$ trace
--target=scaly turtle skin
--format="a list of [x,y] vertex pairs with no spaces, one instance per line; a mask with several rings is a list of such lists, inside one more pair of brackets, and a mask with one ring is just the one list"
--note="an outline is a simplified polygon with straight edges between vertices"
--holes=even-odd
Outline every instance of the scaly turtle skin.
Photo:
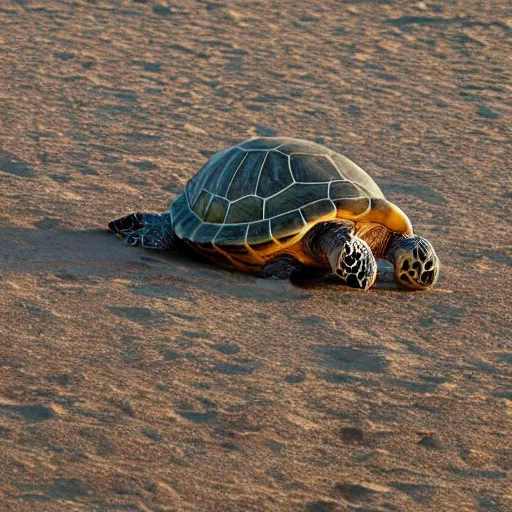
[[413,234],[411,223],[403,211],[386,199],[380,189],[370,176],[347,158],[321,145],[299,139],[279,138],[255,138],[215,154],[187,184],[183,193],[172,202],[168,212],[159,214],[133,213],[108,223],[111,231],[121,235],[127,244],[156,249],[191,249],[222,265],[272,278],[288,278],[320,271],[332,271],[351,287],[368,289],[375,283],[377,272],[376,258],[389,259],[395,266],[394,278],[399,285],[413,289],[424,289],[436,283],[440,264],[432,245],[425,239]]

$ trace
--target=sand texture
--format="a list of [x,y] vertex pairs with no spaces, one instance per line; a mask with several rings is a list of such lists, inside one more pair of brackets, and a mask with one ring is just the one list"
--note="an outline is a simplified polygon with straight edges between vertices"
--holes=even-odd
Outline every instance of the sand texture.
[[[2,511],[104,511],[504,512],[512,510],[511,472],[512,204],[512,13],[506,0],[403,1],[139,0],[1,0],[0,7],[0,507]],[[106,221],[130,211],[163,211],[212,153],[255,135],[276,135],[312,139],[348,156],[372,175],[388,197],[409,214],[416,231],[433,242],[443,265],[438,287],[426,293],[403,292],[384,282],[369,293],[348,289],[330,280],[296,283],[266,281],[185,258],[127,247],[105,230]]]

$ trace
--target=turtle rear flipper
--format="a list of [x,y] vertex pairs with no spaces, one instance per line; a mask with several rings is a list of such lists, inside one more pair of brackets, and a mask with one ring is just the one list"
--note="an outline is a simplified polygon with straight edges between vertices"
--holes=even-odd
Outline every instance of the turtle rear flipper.
[[114,220],[108,223],[109,230],[121,236],[124,242],[128,245],[137,246],[139,245],[145,248],[166,250],[175,248],[176,242],[176,237],[173,230],[169,213],[164,213],[160,214],[135,212]]

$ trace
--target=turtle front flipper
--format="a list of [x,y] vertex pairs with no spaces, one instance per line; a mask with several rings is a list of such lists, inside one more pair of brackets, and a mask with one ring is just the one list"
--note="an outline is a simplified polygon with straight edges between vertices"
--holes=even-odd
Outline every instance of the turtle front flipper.
[[377,277],[377,265],[374,255],[366,242],[353,234],[354,227],[353,223],[347,222],[332,221],[318,224],[311,231],[309,236],[305,237],[306,250],[320,262],[328,263],[335,274],[351,287],[367,290],[375,284]]
[[164,250],[176,248],[177,238],[173,230],[169,213],[163,213],[159,214],[151,213],[138,213],[131,213],[108,223],[108,228],[114,233],[122,237],[123,241],[128,245],[137,246],[139,245],[145,248]]
[[339,251],[333,253],[334,258],[331,265],[338,276],[351,287],[356,288],[368,289],[374,285],[377,277],[377,263],[370,248],[366,242],[354,235],[350,235],[344,243]]

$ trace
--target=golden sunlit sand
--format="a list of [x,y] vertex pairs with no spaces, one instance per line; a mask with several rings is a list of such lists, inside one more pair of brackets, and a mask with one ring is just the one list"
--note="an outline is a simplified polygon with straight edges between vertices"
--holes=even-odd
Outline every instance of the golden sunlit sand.
[[[253,1],[6,0],[0,4],[0,265],[2,276],[0,299],[0,499],[2,511],[114,511],[503,512],[511,509],[511,263],[511,24],[507,2],[287,2]],[[343,153],[367,171],[390,199],[407,213],[417,233],[431,240],[443,264],[439,284],[431,292],[417,293],[395,289],[385,274],[376,289],[361,293],[324,279],[298,283],[266,281],[184,257],[127,247],[105,230],[107,221],[131,211],[162,211],[214,152],[259,134],[299,137],[319,142]]]

